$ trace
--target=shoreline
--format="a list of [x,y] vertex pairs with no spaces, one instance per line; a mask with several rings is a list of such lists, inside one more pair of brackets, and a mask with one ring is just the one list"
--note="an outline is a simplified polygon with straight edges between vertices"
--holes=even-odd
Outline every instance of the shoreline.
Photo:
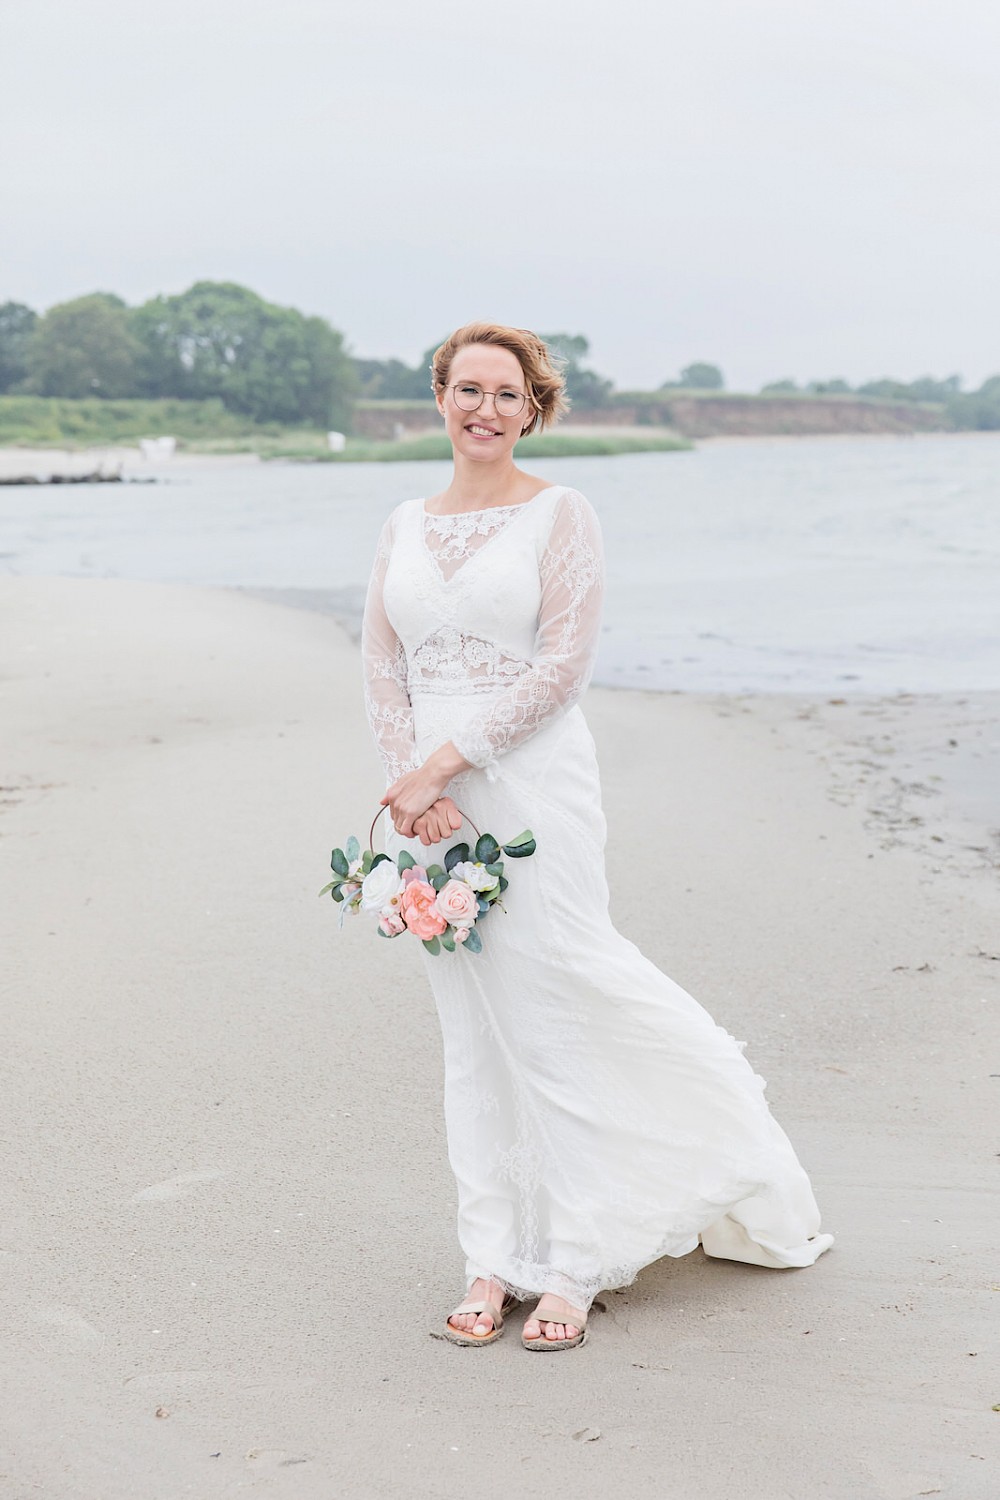
[[[879,692],[721,691],[627,686],[595,678],[589,691],[647,694],[650,698],[677,697],[716,705],[719,713],[751,715],[781,737],[782,743],[816,757],[825,767],[832,800],[859,807],[882,848],[905,847],[921,852],[935,872],[946,865],[963,873],[1000,870],[1000,692],[990,689],[945,693]],[[335,621],[355,646],[359,643],[365,587],[336,590],[286,589],[234,586],[232,592],[278,607],[323,615]]]
[[[97,465],[128,466],[135,472],[128,477],[155,475],[199,465],[221,468],[250,464],[372,463],[385,461],[385,452],[395,446],[389,443],[371,444],[356,438],[356,445],[383,450],[381,458],[326,453],[320,446],[311,454],[269,453],[267,442],[254,449],[221,451],[179,446],[170,460],[145,459],[136,445],[126,442],[72,446],[57,444],[0,445],[0,477],[60,473],[68,475],[83,473]],[[704,445],[718,446],[775,444],[785,446],[808,442],[870,441],[879,443],[948,438],[1000,442],[1000,432],[974,430],[940,430],[905,432],[852,431],[792,434],[788,433],[716,434],[678,441],[676,448],[662,445],[675,436],[670,430],[608,425],[607,429],[590,426],[575,427],[561,424],[552,435],[579,443],[578,450],[534,455],[540,457],[628,456],[634,452],[690,452]],[[400,440],[400,462],[440,462],[441,454],[420,451],[421,438]],[[586,445],[604,437],[611,443],[649,440],[649,447],[625,448],[619,453],[594,454]]]

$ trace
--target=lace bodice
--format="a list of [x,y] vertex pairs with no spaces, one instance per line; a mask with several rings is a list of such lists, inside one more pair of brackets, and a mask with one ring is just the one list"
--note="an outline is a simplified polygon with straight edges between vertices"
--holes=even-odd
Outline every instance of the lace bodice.
[[524,504],[447,515],[427,514],[423,499],[401,502],[385,521],[379,537],[364,610],[362,650],[367,715],[383,764],[388,784],[422,763],[414,731],[414,703],[422,695],[483,695],[482,710],[466,715],[450,737],[465,760],[492,773],[500,756],[574,704],[590,681],[598,644],[605,582],[603,544],[597,512],[577,490],[552,486]]

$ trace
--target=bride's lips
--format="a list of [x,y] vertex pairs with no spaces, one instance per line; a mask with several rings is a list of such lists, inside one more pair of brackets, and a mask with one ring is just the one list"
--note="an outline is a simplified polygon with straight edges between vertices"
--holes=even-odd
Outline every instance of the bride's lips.
[[478,440],[482,441],[486,441],[498,436],[502,435],[500,431],[486,427],[484,424],[478,423],[473,424],[465,424],[465,430],[472,436]]

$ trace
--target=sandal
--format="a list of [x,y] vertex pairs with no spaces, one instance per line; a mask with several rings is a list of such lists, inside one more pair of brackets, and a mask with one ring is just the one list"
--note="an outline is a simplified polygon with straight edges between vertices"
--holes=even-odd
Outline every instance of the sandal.
[[482,1345],[493,1342],[502,1335],[504,1324],[503,1314],[516,1304],[519,1299],[511,1292],[507,1292],[499,1310],[493,1302],[487,1299],[465,1302],[452,1311],[451,1318],[460,1314],[486,1312],[493,1318],[493,1329],[477,1335],[474,1331],[455,1328],[447,1320],[444,1329],[444,1336],[454,1343],[462,1345]]
[[522,1347],[531,1350],[559,1350],[573,1348],[584,1343],[587,1337],[587,1312],[580,1318],[569,1319],[564,1316],[558,1317],[546,1314],[546,1310],[537,1308],[528,1321],[539,1320],[540,1326],[550,1322],[568,1324],[577,1327],[578,1333],[570,1338],[550,1339],[542,1332],[540,1337],[529,1339],[522,1334]]

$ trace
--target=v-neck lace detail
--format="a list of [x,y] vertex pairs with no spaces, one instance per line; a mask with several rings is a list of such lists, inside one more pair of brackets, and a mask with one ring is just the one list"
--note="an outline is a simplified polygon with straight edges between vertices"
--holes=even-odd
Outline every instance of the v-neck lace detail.
[[453,513],[438,514],[427,512],[423,498],[418,502],[424,542],[429,554],[436,562],[442,578],[447,582],[501,530],[512,521],[518,512],[529,509],[540,496],[560,487],[550,485],[529,500],[507,505]]

